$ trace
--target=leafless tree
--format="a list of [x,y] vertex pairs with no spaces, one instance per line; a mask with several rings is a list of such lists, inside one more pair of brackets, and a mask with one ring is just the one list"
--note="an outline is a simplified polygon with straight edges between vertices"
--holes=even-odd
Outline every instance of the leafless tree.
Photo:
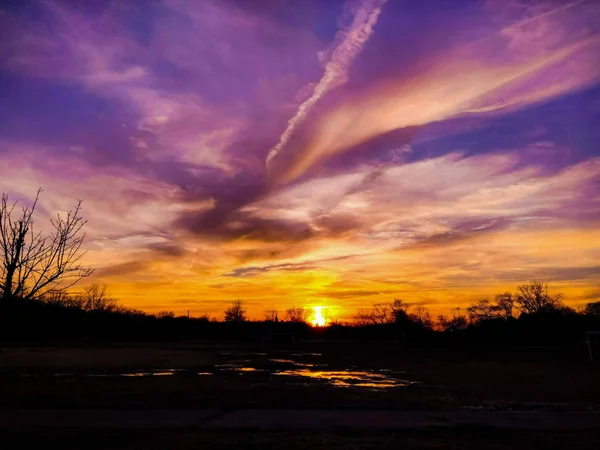
[[81,308],[86,311],[106,311],[108,312],[117,310],[118,304],[117,300],[109,295],[108,295],[106,285],[93,284],[85,289],[79,296]]
[[372,310],[369,310],[359,309],[353,318],[353,321],[356,326],[365,326],[370,325],[374,323],[373,318]]
[[3,302],[16,299],[39,299],[51,292],[60,292],[66,290],[82,279],[88,277],[94,271],[81,265],[81,260],[85,253],[81,248],[85,237],[83,228],[87,221],[81,215],[81,200],[77,203],[75,209],[64,215],[59,214],[50,221],[53,229],[47,236],[34,228],[34,215],[41,192],[40,188],[31,207],[26,206],[17,210],[17,202],[9,202],[8,194],[2,194],[0,205],[0,298]]
[[239,323],[247,321],[246,312],[243,308],[243,305],[241,300],[235,300],[232,304],[225,312],[225,322],[234,322]]
[[301,307],[295,308],[297,307],[293,307],[286,310],[285,315],[286,321],[296,323],[306,323],[311,312]]
[[166,319],[166,318],[170,319],[175,318],[175,313],[172,311],[162,311],[156,314],[157,319],[158,318],[161,319]]
[[438,327],[444,331],[452,331],[464,329],[467,327],[468,323],[467,319],[462,312],[461,308],[454,308],[450,310],[450,318],[446,318],[446,317],[442,315],[438,316]]
[[72,295],[67,292],[63,291],[50,291],[43,295],[40,299],[43,302],[50,305],[54,305],[58,306],[76,308],[81,309],[81,303],[79,295]]
[[515,307],[522,313],[529,314],[551,311],[563,308],[562,294],[552,295],[548,294],[548,285],[537,281],[519,286],[514,298]]
[[392,308],[389,303],[379,303],[373,305],[372,311],[371,316],[372,314],[372,320],[373,324],[388,324],[393,322],[394,318]]
[[496,296],[496,301],[498,309],[500,310],[504,317],[504,318],[508,319],[513,317],[514,301],[513,295],[509,292],[505,292]]
[[409,319],[415,323],[420,325],[426,329],[433,329],[433,319],[429,311],[424,306],[420,305],[414,308],[413,312],[409,314]]
[[600,301],[596,302],[587,303],[584,308],[583,313],[587,315],[600,316]]
[[277,310],[272,309],[274,310],[269,310],[265,311],[264,316],[265,314],[265,321],[268,322],[278,322],[278,314]]
[[408,312],[410,305],[406,303],[400,299],[394,299],[394,301],[390,304],[391,316],[392,321],[398,323],[405,322],[408,318]]
[[467,313],[470,320],[476,322],[487,320],[495,319],[501,317],[502,312],[498,305],[492,304],[489,300],[485,299],[473,304],[467,308]]

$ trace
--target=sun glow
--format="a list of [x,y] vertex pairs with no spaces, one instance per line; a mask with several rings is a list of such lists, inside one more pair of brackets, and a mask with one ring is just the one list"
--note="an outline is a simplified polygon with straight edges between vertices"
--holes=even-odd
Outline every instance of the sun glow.
[[326,325],[326,319],[323,315],[322,311],[323,307],[319,306],[314,306],[313,308],[314,312],[313,317],[311,322],[313,326],[320,327],[322,327]]

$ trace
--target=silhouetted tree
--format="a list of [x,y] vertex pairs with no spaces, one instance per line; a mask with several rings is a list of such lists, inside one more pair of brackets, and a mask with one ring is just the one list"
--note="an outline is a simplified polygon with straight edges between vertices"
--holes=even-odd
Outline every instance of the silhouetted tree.
[[156,314],[156,316],[157,318],[162,319],[170,319],[175,318],[175,313],[172,311],[162,311]]
[[489,300],[485,299],[477,302],[478,303],[473,304],[467,308],[467,313],[470,320],[474,322],[479,322],[484,320],[488,320],[495,319],[501,317],[503,312],[498,305],[492,304]]
[[93,284],[86,288],[83,292],[79,294],[77,298],[80,304],[81,309],[88,311],[105,311],[107,312],[116,311],[118,307],[118,303],[116,299],[107,294],[107,289],[105,285]]
[[392,308],[389,303],[377,303],[379,304],[374,304],[371,313],[372,323],[381,325],[385,324],[389,324],[393,322],[394,318]]
[[423,328],[429,330],[433,329],[433,319],[429,311],[424,306],[420,305],[415,307],[412,313],[409,314],[409,319],[413,322],[419,325]]
[[267,310],[269,311],[265,311],[265,321],[268,322],[278,322],[278,312],[275,310]]
[[359,309],[355,315],[353,317],[353,321],[356,326],[365,326],[370,325],[374,323],[372,312],[372,310],[369,310]]
[[242,301],[236,299],[232,304],[225,312],[225,322],[234,322],[239,323],[247,321],[246,312],[243,308]]
[[295,308],[297,307],[293,307],[286,310],[285,315],[286,321],[296,323],[306,323],[308,319],[310,312],[302,307]]
[[600,301],[595,302],[587,303],[584,310],[583,309],[584,314],[589,315],[596,316],[600,316]]
[[17,211],[17,202],[9,203],[8,195],[2,194],[0,206],[0,300],[5,301],[18,298],[23,299],[39,299],[51,292],[65,291],[83,278],[88,277],[94,270],[82,266],[80,262],[85,253],[81,249],[85,236],[82,230],[87,221],[80,216],[81,200],[74,209],[49,221],[53,229],[47,236],[34,228],[34,214],[41,191],[40,188],[31,207],[26,206]]
[[454,308],[450,310],[450,318],[446,318],[446,317],[442,315],[438,316],[438,324],[442,331],[456,331],[465,329],[468,325],[468,322],[466,318],[462,313],[460,308]]
[[392,321],[396,323],[404,323],[409,319],[408,314],[409,305],[405,303],[400,299],[395,299],[390,305],[390,312]]
[[353,319],[355,326],[376,325],[383,325],[395,323],[398,324],[405,323],[410,320],[407,312],[409,307],[409,305],[405,303],[400,299],[396,299],[390,303],[380,303],[374,304],[370,310],[360,310],[354,315]]
[[513,295],[509,292],[505,292],[496,296],[496,301],[498,309],[500,310],[504,318],[508,319],[513,317],[514,301]]
[[516,307],[521,313],[528,314],[533,314],[541,312],[548,312],[563,308],[562,294],[558,294],[553,296],[548,293],[548,285],[541,282],[530,282],[530,283],[519,286],[517,292],[514,297],[514,302]]

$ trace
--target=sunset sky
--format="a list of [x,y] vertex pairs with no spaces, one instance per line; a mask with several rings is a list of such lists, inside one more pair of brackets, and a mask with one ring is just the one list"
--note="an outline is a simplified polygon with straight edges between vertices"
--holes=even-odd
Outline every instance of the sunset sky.
[[600,298],[600,1],[387,0],[216,0],[10,1],[0,9],[0,190],[23,202],[30,202],[39,186],[44,187],[37,224],[82,200],[87,223],[86,262],[97,270],[86,283],[103,283],[124,305],[152,312],[167,310],[222,317],[222,310],[235,299],[243,300],[252,318],[262,318],[264,310],[322,306],[329,316],[347,320],[358,309],[397,298],[427,306],[435,315],[515,287],[526,280],[545,280],[573,306]]

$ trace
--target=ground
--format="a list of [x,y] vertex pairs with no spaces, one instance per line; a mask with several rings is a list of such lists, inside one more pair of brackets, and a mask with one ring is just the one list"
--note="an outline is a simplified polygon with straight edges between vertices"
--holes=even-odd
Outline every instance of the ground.
[[[3,448],[33,448],[42,444],[63,448],[222,448],[313,448],[566,448],[597,448],[600,443],[600,427],[563,425],[560,415],[596,412],[600,401],[599,368],[577,352],[533,349],[517,353],[495,349],[473,352],[404,349],[397,346],[360,347],[353,344],[308,344],[289,350],[283,350],[189,343],[39,347],[5,346],[0,351],[0,409],[10,416],[10,410],[20,409],[24,419],[11,427],[0,427]],[[80,424],[76,429],[59,422],[41,428],[26,417],[27,411],[68,410],[85,423],[83,410],[114,412],[128,410],[181,410],[190,414],[203,408],[210,409],[230,423],[236,412],[245,408],[300,410],[311,408],[321,410],[342,409],[411,412],[445,416],[449,426],[438,427],[434,421],[425,425],[371,429],[359,418],[356,426],[328,427],[322,423],[302,429],[252,429],[252,421],[237,420],[235,432],[224,430],[212,416],[192,427],[187,424],[174,428],[165,422],[143,428],[112,427],[111,423],[92,429]],[[394,388],[344,387],[332,386],[329,379],[276,376],[281,364],[326,371],[351,371],[393,375],[409,383]],[[559,414],[540,429],[518,429],[490,417],[489,413],[511,414],[515,410],[532,412],[542,418]],[[455,418],[465,414],[475,416],[487,412],[486,426],[464,424]],[[146,374],[151,370],[179,370],[170,376],[117,376],[121,374]],[[88,376],[91,372],[109,376]],[[586,420],[596,421],[594,414]],[[214,373],[208,377],[198,373]]]

